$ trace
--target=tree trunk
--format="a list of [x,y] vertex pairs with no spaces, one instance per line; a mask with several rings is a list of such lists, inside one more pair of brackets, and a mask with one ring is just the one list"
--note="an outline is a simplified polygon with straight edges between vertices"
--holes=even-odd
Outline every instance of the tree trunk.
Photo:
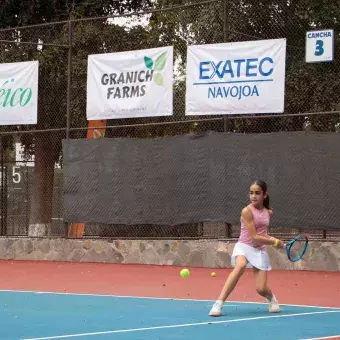
[[36,135],[35,142],[35,164],[30,206],[30,222],[28,235],[33,237],[42,236],[49,234],[51,228],[52,214],[53,191],[55,158],[57,138],[53,138],[53,134],[43,133]]

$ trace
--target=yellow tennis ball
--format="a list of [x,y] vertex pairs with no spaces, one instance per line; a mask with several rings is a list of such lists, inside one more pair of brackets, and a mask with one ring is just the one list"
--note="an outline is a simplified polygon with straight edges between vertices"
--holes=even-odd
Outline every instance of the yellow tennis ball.
[[185,268],[181,270],[180,273],[181,277],[184,278],[185,278],[189,277],[190,273],[191,272],[187,269]]
[[210,275],[212,276],[210,277],[215,277],[216,275],[215,271],[214,273],[213,271]]

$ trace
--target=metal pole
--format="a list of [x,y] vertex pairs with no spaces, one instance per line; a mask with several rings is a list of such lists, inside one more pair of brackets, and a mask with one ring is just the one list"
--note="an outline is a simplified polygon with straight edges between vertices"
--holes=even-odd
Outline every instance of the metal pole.
[[224,0],[223,3],[223,16],[224,20],[223,29],[223,41],[226,42],[227,38],[227,0]]
[[4,175],[5,173],[4,180],[3,196],[4,204],[4,209],[3,216],[4,222],[3,231],[3,235],[7,236],[7,228],[8,204],[8,175],[7,152],[8,139],[5,136],[5,141],[6,141],[5,145],[4,156]]
[[[227,0],[224,0],[223,3],[223,42],[226,42],[227,40]],[[226,132],[228,131],[228,119],[226,115],[224,115],[224,127],[223,131]]]
[[0,196],[1,202],[1,212],[0,216],[1,220],[1,226],[0,235],[3,236],[4,234],[4,226],[3,228],[4,218],[3,214],[4,210],[4,199],[3,195],[4,187],[4,180],[3,161],[3,148],[2,137],[0,137],[0,143],[1,161],[0,165],[1,173],[1,189],[0,187],[1,192]]
[[70,45],[56,44],[43,43],[37,42],[39,43],[27,41],[22,41],[4,40],[0,40],[1,43],[17,44],[17,45],[21,44],[26,45],[46,46],[59,47],[68,48],[69,46]]
[[72,22],[73,21],[69,20],[68,25],[68,40],[69,44],[68,55],[68,67],[67,74],[68,72],[67,87],[67,109],[66,128],[66,139],[69,139],[70,127],[71,96],[72,75]]
[[[223,3],[223,42],[226,42],[227,40],[227,0],[224,0]],[[232,235],[232,226],[228,223],[226,223],[226,237],[230,239]],[[224,127],[223,131],[226,132],[229,130],[228,125],[228,118],[225,114],[223,118],[224,126]]]
[[4,155],[5,150],[4,147],[3,139],[1,136],[0,140],[1,154],[0,166],[1,164],[1,233],[0,231],[1,236],[5,236],[5,222],[6,224],[5,218],[6,214],[5,213],[5,199],[6,201],[5,192],[5,174]]

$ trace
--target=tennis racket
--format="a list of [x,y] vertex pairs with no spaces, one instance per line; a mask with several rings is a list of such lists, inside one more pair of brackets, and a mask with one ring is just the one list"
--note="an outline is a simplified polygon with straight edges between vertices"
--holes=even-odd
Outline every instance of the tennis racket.
[[285,246],[286,251],[288,259],[293,262],[296,262],[302,259],[306,252],[308,247],[308,239],[306,235],[302,234],[301,234],[299,235],[298,235],[293,239],[288,242]]

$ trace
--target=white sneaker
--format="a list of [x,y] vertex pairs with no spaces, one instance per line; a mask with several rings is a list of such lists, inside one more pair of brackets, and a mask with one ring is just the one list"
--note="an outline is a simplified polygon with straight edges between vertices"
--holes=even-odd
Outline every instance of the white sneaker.
[[209,313],[209,316],[212,316],[217,317],[222,315],[223,302],[221,301],[216,301],[211,309]]
[[277,313],[281,311],[280,308],[280,307],[277,300],[275,296],[273,295],[272,299],[270,302],[267,298],[267,302],[269,303],[268,308],[269,312],[272,313]]

